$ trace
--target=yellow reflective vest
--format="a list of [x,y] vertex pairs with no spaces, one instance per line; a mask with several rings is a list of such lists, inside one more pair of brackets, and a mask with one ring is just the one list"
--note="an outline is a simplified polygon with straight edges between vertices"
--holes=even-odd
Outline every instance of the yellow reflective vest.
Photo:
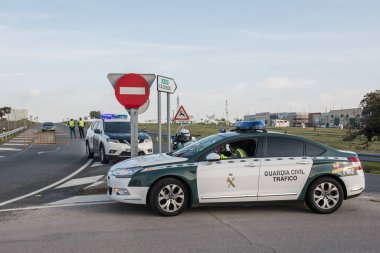
[[69,127],[75,127],[75,123],[72,119],[70,122],[69,120]]
[[82,119],[81,122],[80,120],[78,124],[79,126],[80,127],[84,127],[85,123]]

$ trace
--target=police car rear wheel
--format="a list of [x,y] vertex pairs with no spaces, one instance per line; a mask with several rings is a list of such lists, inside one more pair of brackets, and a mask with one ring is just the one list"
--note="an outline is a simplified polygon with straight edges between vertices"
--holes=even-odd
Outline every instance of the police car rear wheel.
[[149,198],[149,203],[151,208],[156,212],[161,215],[166,216],[175,216],[179,214],[185,210],[187,206],[188,198],[189,194],[187,188],[180,180],[173,178],[164,178],[153,185]]
[[309,189],[307,197],[306,202],[309,208],[318,213],[326,214],[334,212],[340,207],[343,201],[344,195],[343,189],[339,182],[333,178],[327,177],[323,177],[318,179],[313,183]]
[[100,159],[102,164],[107,164],[108,162],[108,160],[106,156],[104,146],[101,146],[100,149]]
[[86,143],[86,156],[91,159],[92,158],[94,157],[94,154],[95,153],[91,152],[91,150],[88,143]]

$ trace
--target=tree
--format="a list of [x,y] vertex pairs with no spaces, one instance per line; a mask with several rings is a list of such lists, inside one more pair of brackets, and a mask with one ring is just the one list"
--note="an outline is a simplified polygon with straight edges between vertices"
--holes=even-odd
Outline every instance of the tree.
[[1,108],[0,109],[0,118],[1,118],[7,114],[9,114],[11,111],[11,107],[6,106]]
[[373,137],[376,136],[380,136],[380,90],[375,90],[377,91],[367,93],[363,98],[360,103],[361,107],[363,108],[362,115],[363,120],[362,118],[363,123],[362,128],[362,132],[366,137],[368,142],[372,141]]
[[93,119],[100,119],[101,117],[101,112],[99,111],[91,111],[89,114],[90,118]]

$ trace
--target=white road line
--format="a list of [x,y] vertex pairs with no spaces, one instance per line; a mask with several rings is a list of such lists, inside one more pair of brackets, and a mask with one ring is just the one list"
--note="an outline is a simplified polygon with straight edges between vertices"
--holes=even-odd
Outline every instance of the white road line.
[[29,141],[23,140],[9,140],[9,142],[16,143],[32,143],[32,142],[28,140]]
[[0,208],[0,213],[3,212],[7,212],[22,211],[31,210],[46,209],[51,208],[70,207],[80,206],[93,205],[110,204],[114,204],[117,202],[111,200],[107,201],[97,202],[81,203],[69,204],[56,205],[52,205],[34,206],[22,208],[1,209]]
[[23,146],[28,144],[16,143],[5,143],[2,145],[7,146]]
[[13,199],[0,203],[0,206],[3,206],[7,204],[12,203],[25,198],[29,197],[46,190],[56,186],[62,183],[76,175],[85,169],[93,160],[94,159],[89,159],[83,166],[76,171],[72,173],[66,177],[56,182],[45,187],[30,193]]
[[84,189],[94,187],[99,185],[105,182],[103,181],[98,181],[90,185],[85,187]]
[[107,202],[112,200],[105,194],[98,194],[96,195],[85,195],[72,197],[58,201],[52,202],[44,205],[62,205],[73,204],[86,203],[103,202]]
[[10,148],[1,148],[0,146],[0,150],[7,151],[20,151],[24,149]]
[[91,184],[97,181],[103,177],[103,175],[99,175],[101,176],[96,176],[88,177],[73,179],[57,187],[56,188],[56,189],[61,188],[71,187],[81,185],[87,184]]
[[106,165],[101,163],[101,162],[96,162],[92,164],[91,167],[96,167]]
[[56,152],[60,150],[60,147],[59,147],[55,150],[47,151],[43,151],[37,152],[38,155],[46,153]]
[[6,156],[0,156],[0,158],[4,158]]

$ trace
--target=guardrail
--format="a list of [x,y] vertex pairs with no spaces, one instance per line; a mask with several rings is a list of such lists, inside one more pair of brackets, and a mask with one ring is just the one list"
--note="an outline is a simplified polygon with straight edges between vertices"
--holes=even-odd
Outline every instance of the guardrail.
[[27,127],[19,127],[21,128],[17,128],[13,130],[0,134],[0,137],[1,141],[9,136],[14,135],[16,133],[21,131],[25,129]]

